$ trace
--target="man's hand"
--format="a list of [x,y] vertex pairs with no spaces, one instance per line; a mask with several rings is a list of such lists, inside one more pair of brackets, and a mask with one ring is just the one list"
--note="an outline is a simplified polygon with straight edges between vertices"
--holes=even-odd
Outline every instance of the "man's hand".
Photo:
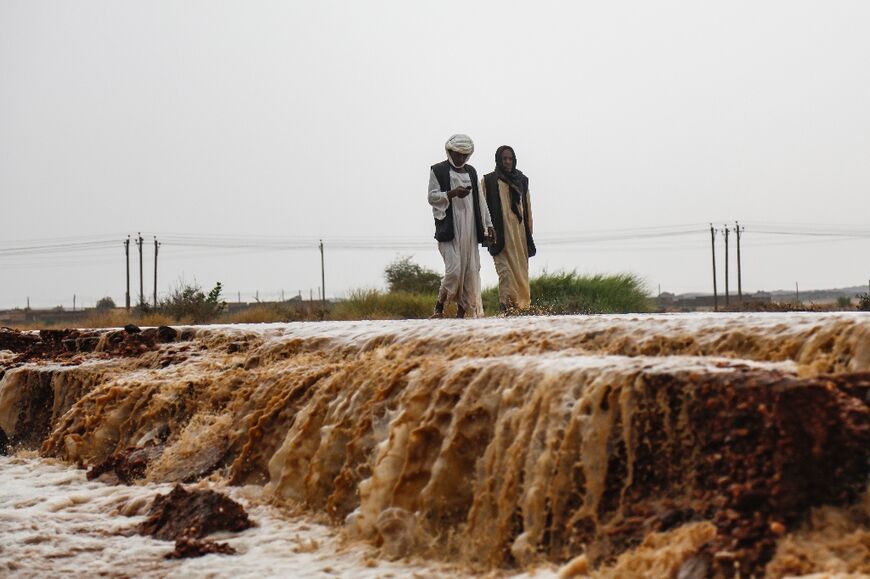
[[457,197],[462,198],[466,197],[471,191],[471,187],[457,187],[447,193],[448,199],[452,199]]
[[488,227],[486,233],[486,238],[488,245],[495,245],[496,241],[496,236],[495,231],[493,227]]

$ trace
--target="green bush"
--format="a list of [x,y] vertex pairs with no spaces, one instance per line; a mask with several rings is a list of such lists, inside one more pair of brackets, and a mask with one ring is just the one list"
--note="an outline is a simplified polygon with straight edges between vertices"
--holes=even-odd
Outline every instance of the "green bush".
[[863,293],[856,296],[859,300],[857,307],[858,310],[863,311],[870,311],[870,293]]
[[[532,300],[532,307],[529,313],[567,314],[620,313],[647,312],[653,310],[651,299],[647,293],[642,280],[634,274],[598,275],[587,276],[578,274],[574,271],[568,272],[561,271],[553,273],[546,272],[530,280],[530,289]],[[483,292],[484,309],[490,314],[498,312],[498,287],[490,287]]]
[[107,296],[100,299],[96,302],[95,309],[101,311],[110,310],[116,308],[116,305],[114,301],[111,297]]
[[385,276],[390,293],[401,292],[415,294],[426,294],[437,293],[440,285],[441,276],[434,271],[423,267],[411,261],[412,256],[405,256],[397,259],[385,268]]
[[193,323],[205,323],[217,317],[226,307],[226,303],[220,300],[222,288],[221,282],[217,282],[213,289],[207,295],[203,292],[201,287],[196,284],[188,284],[181,282],[172,290],[168,296],[160,300],[154,311],[160,314],[164,314],[180,321],[184,320]]

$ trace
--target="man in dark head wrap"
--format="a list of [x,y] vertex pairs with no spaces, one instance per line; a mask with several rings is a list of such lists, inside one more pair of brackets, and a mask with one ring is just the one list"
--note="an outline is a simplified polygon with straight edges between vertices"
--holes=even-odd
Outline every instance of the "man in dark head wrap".
[[532,234],[533,228],[528,179],[517,167],[517,159],[512,147],[505,145],[497,149],[495,157],[496,166],[494,171],[484,176],[481,185],[489,208],[495,231],[495,242],[490,244],[488,249],[494,260],[499,279],[499,302],[502,310],[513,308],[524,309],[530,306],[528,259],[536,253]]
[[455,134],[445,144],[447,159],[430,167],[428,199],[433,211],[435,226],[435,237],[445,264],[445,274],[442,281],[433,317],[443,317],[445,304],[449,301],[457,301],[457,317],[478,317],[483,315],[480,288],[480,258],[478,244],[488,244],[492,239],[493,233],[492,224],[486,202],[478,187],[476,170],[466,163],[474,150],[474,144],[466,134]]

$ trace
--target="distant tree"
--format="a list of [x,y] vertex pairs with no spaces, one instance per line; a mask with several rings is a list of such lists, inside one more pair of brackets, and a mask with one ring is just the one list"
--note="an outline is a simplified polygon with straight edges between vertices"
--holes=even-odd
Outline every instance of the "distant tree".
[[857,297],[859,301],[857,309],[863,311],[870,311],[870,293],[865,293],[861,294],[858,294]]
[[404,292],[418,294],[429,294],[438,292],[441,276],[436,272],[411,261],[412,256],[405,256],[397,259],[385,268],[385,276],[390,292]]
[[101,298],[97,301],[96,306],[96,310],[102,311],[116,308],[116,304],[112,298],[108,296]]

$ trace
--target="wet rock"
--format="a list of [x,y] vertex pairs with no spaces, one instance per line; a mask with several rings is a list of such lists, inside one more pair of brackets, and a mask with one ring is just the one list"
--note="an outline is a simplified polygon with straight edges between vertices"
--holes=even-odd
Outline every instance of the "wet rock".
[[91,336],[77,339],[77,349],[79,352],[83,352],[87,353],[95,351],[98,345],[100,340],[99,336]]
[[[53,359],[61,363],[80,363],[79,354],[94,352],[100,343],[102,336],[106,335],[105,353],[118,354],[130,338],[137,336],[121,330],[109,332],[105,330],[81,330],[75,329],[53,330],[42,330],[37,333],[31,332],[22,332],[6,328],[0,328],[0,350],[7,350],[17,354],[11,364],[4,364],[8,367],[15,367],[27,362],[48,359]],[[152,339],[152,343],[157,341]]]
[[168,326],[159,326],[157,329],[157,341],[162,343],[173,342],[177,339],[178,335],[178,331]]
[[0,456],[6,456],[8,453],[8,438],[6,434],[2,428],[0,428]]
[[247,514],[242,506],[225,496],[210,490],[187,490],[177,484],[169,494],[156,497],[149,511],[148,516],[137,529],[140,534],[149,535],[161,540],[175,540],[185,538],[202,538],[210,534],[221,531],[240,532],[252,526]]
[[40,330],[39,333],[40,338],[43,343],[48,345],[54,351],[58,351],[62,350],[62,344],[63,340],[71,336],[75,337],[76,332],[69,330]]
[[130,334],[142,332],[140,328],[134,324],[131,323],[124,326],[124,331]]
[[179,339],[182,341],[190,341],[195,339],[197,331],[193,328],[186,328],[181,331]]
[[114,474],[121,483],[130,485],[136,480],[143,478],[149,464],[155,460],[162,454],[164,447],[162,446],[136,447],[126,449],[111,455],[88,471],[86,476],[89,481],[108,473]]
[[35,345],[41,342],[38,335],[23,332],[4,327],[0,329],[0,350],[6,350],[18,353],[24,352]]
[[222,554],[229,555],[236,554],[236,550],[226,543],[219,543],[208,540],[202,540],[189,537],[183,537],[176,540],[175,549],[164,557],[167,559],[176,559],[200,557],[209,554]]

